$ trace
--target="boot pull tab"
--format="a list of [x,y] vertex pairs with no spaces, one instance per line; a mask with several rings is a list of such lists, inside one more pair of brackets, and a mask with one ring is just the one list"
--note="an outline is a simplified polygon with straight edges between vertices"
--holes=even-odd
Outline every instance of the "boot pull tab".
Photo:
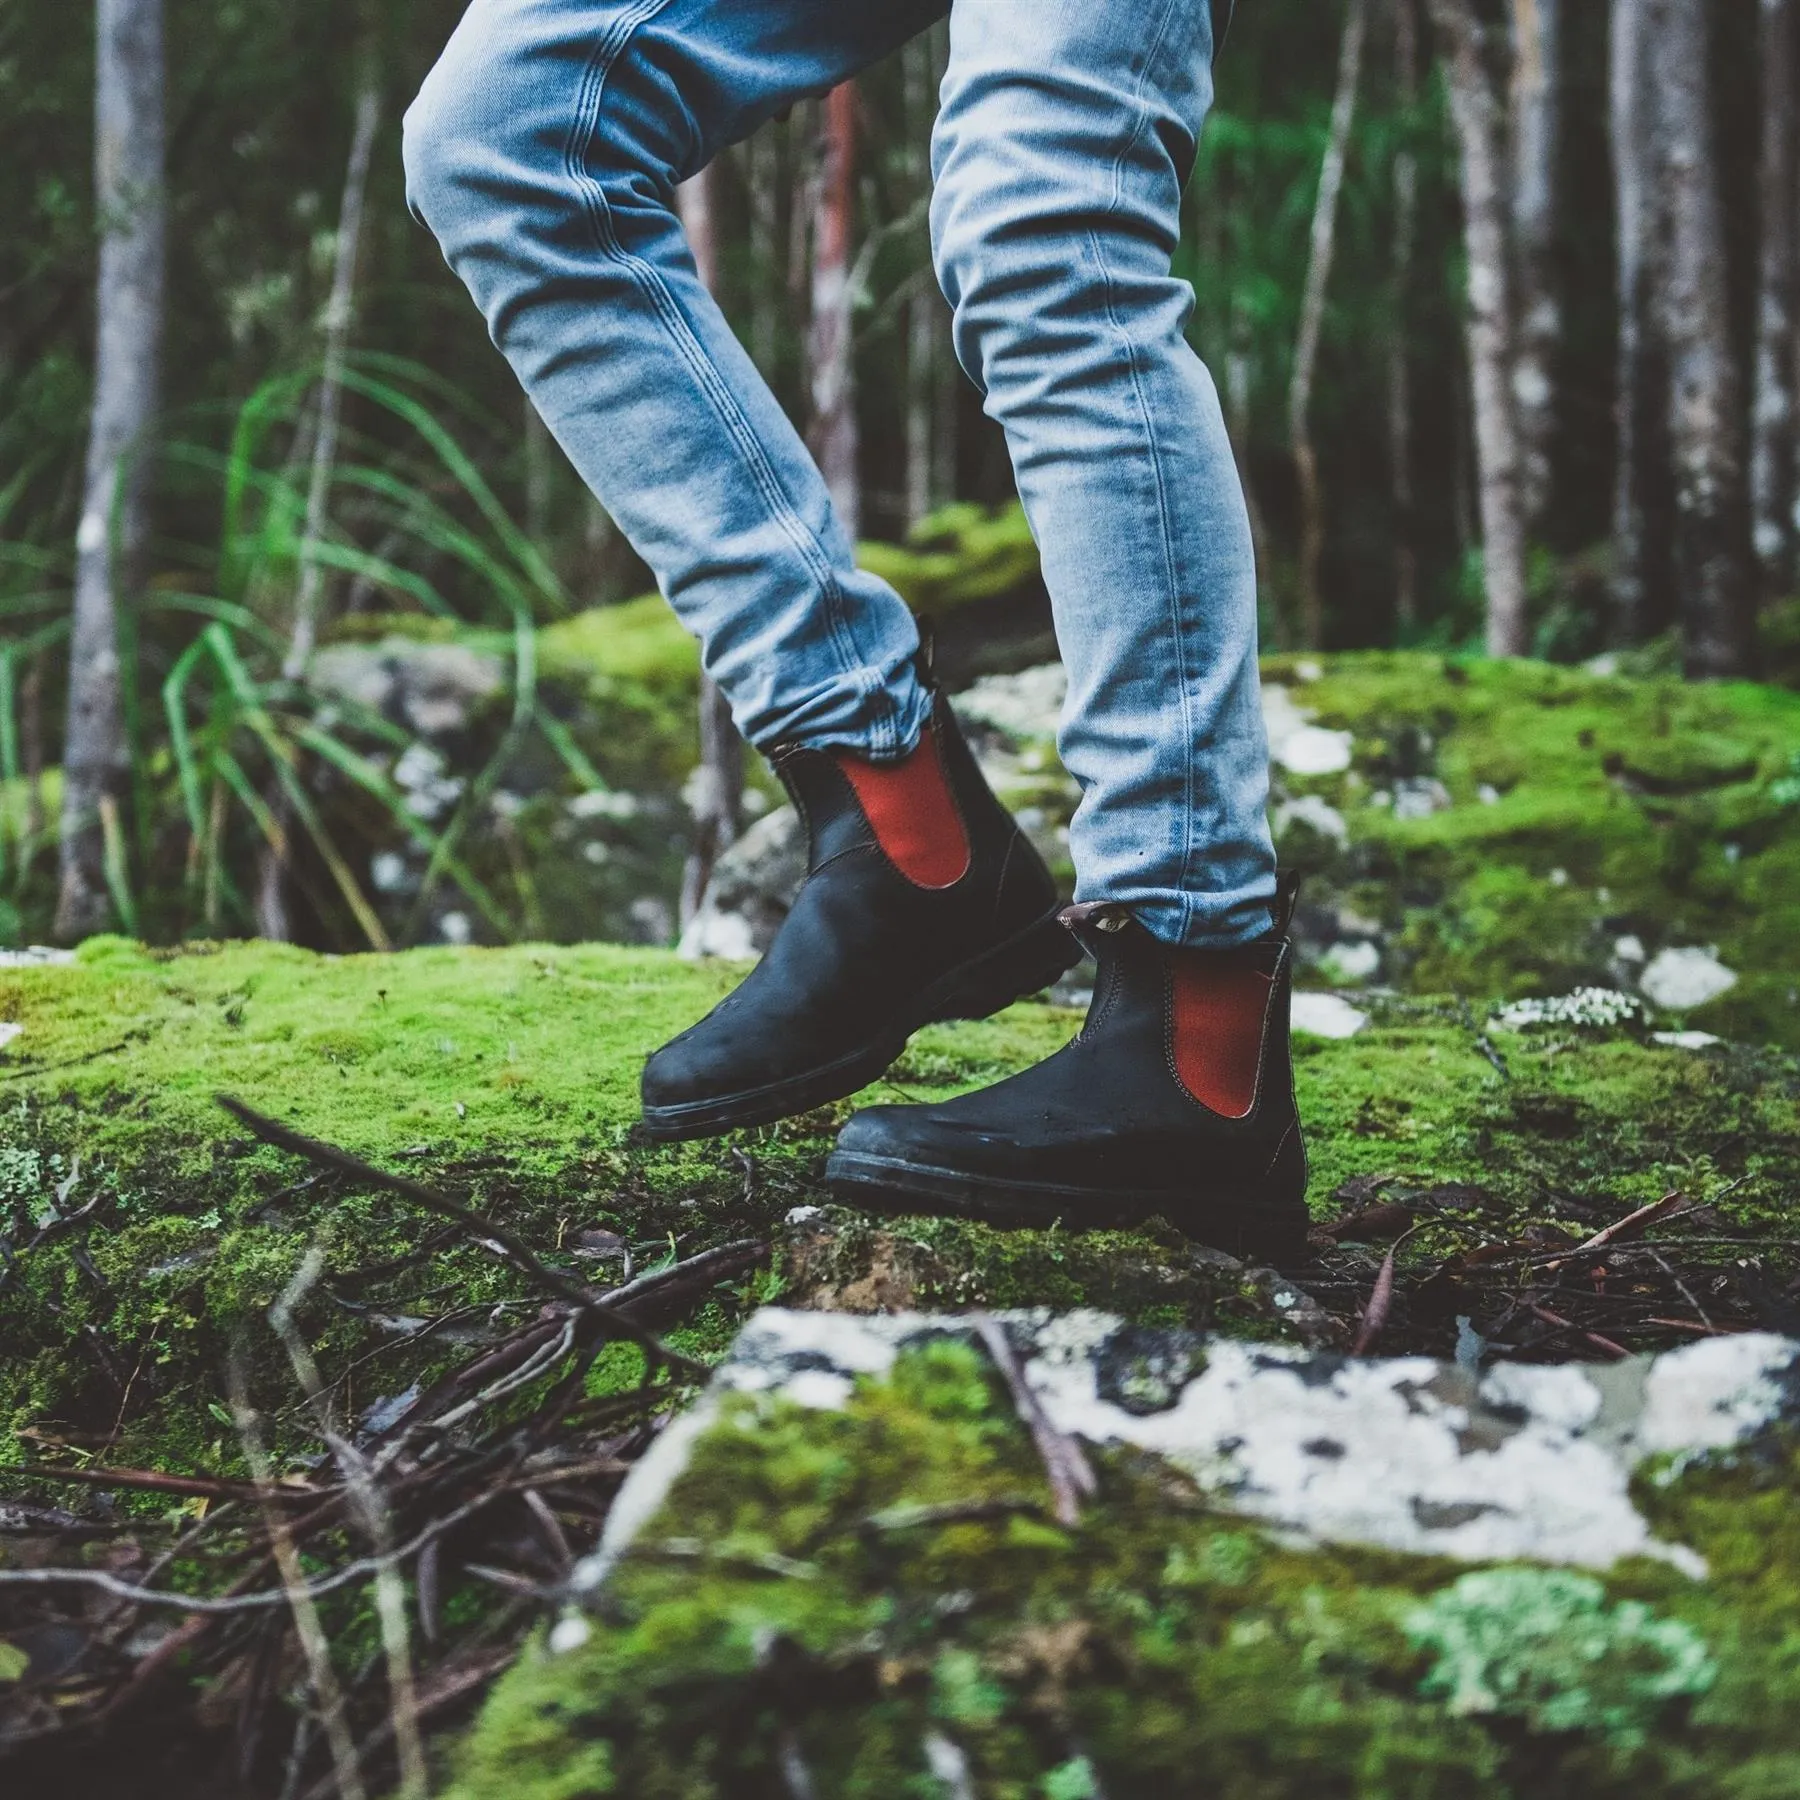
[[1284,937],[1290,936],[1300,894],[1301,878],[1297,872],[1289,870],[1279,873],[1276,895],[1271,908],[1275,936]]
[[917,614],[915,621],[921,645],[915,659],[915,671],[923,687],[932,694],[937,694],[939,686],[936,665],[936,646],[937,636],[935,622],[928,614]]
[[1136,922],[1128,908],[1109,902],[1089,902],[1067,906],[1058,915],[1058,922],[1077,935],[1086,929],[1110,935],[1122,932]]

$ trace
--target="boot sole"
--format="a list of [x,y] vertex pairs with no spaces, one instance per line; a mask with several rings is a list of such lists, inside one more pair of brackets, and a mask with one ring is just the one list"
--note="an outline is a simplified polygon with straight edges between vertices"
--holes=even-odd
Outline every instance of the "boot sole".
[[1158,1216],[1192,1239],[1238,1254],[1294,1265],[1306,1261],[1310,1216],[1303,1201],[1196,1196],[1192,1191],[1103,1189],[995,1179],[888,1158],[838,1151],[827,1160],[826,1180],[835,1198],[862,1211],[893,1215],[949,1215],[1009,1228],[1047,1228],[1055,1224],[1078,1231],[1130,1228]]
[[1053,911],[1019,934],[953,970],[923,992],[916,1007],[872,1041],[837,1061],[763,1087],[700,1101],[643,1109],[643,1133],[655,1142],[692,1141],[783,1120],[855,1094],[875,1080],[901,1055],[913,1033],[930,1023],[961,1019],[983,1019],[1054,983],[1081,959],[1081,948]]

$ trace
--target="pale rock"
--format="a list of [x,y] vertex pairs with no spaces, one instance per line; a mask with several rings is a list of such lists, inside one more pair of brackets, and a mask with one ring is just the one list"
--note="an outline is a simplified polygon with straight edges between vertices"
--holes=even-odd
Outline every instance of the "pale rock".
[[1448,789],[1442,781],[1434,777],[1417,777],[1397,780],[1393,792],[1393,810],[1395,818],[1401,820],[1421,820],[1449,809],[1453,803]]
[[507,682],[507,667],[501,657],[463,645],[422,643],[391,637],[375,645],[339,644],[326,646],[316,653],[309,671],[309,684],[317,691],[396,718],[422,737],[440,737],[466,730],[479,710],[501,693]]
[[986,727],[1018,742],[1055,738],[1067,694],[1067,674],[1061,663],[1045,663],[1013,674],[993,675],[980,679],[954,699],[954,710],[963,721]]
[[1651,1033],[1652,1041],[1662,1046],[1690,1051],[1698,1051],[1719,1046],[1725,1041],[1717,1035],[1697,1030],[1677,1030]]
[[1330,979],[1343,985],[1364,985],[1378,975],[1382,959],[1379,944],[1366,940],[1333,943],[1320,959],[1320,968]]
[[1367,1027],[1371,1016],[1335,994],[1306,991],[1293,993],[1290,1028],[1297,1034],[1332,1040],[1342,1040],[1354,1037]]
[[24,1027],[21,1023],[0,1021],[0,1049],[4,1049],[15,1041],[23,1034]]
[[1342,813],[1319,795],[1305,795],[1281,803],[1276,810],[1274,824],[1275,834],[1279,839],[1293,825],[1302,825],[1346,849],[1349,841],[1348,826]]
[[629,792],[595,789],[586,791],[569,799],[566,809],[573,818],[584,822],[599,819],[622,822],[635,818],[642,810],[642,802],[638,796]]
[[[1295,1544],[1354,1545],[1469,1562],[1525,1561],[1604,1570],[1631,1556],[1658,1560],[1695,1579],[1707,1572],[1692,1547],[1660,1538],[1633,1498],[1634,1478],[1654,1458],[1662,1469],[1756,1443],[1785,1419],[1800,1342],[1757,1332],[1705,1340],[1659,1356],[1603,1365],[1499,1363],[1484,1373],[1423,1357],[1351,1358],[1284,1346],[1156,1333],[1098,1312],[1003,1314],[1002,1321],[1044,1415],[1056,1429],[1094,1446],[1117,1446],[1157,1458],[1195,1482],[1209,1505],[1277,1530]],[[754,1432],[760,1409],[778,1400],[824,1412],[842,1408],[859,1380],[884,1377],[909,1342],[969,1328],[952,1317],[917,1315],[852,1315],[765,1309],[749,1322],[701,1400],[667,1429],[625,1482],[595,1553],[578,1566],[572,1585],[579,1594],[594,1591],[655,1516],[731,1394],[753,1398],[741,1428]],[[1149,1402],[1131,1378],[1150,1355],[1168,1375]]]
[[1287,688],[1267,683],[1261,689],[1265,725],[1272,761],[1292,774],[1304,776],[1324,776],[1348,771],[1353,757],[1354,739],[1350,732],[1325,729],[1310,723],[1314,714],[1296,704]]
[[1661,950],[1645,969],[1639,981],[1640,990],[1657,1006],[1672,1012],[1698,1008],[1722,996],[1737,984],[1738,975],[1719,961],[1714,948],[1691,946]]
[[408,870],[405,856],[393,851],[379,851],[372,856],[370,864],[370,880],[377,893],[391,895],[402,891],[408,886]]
[[713,958],[747,960],[764,954],[786,916],[805,877],[808,850],[806,831],[792,806],[783,806],[758,819],[717,862],[703,903],[683,933],[678,954],[690,960]]
[[58,967],[72,965],[76,959],[75,952],[69,949],[39,945],[34,945],[11,949],[0,949],[0,969]]

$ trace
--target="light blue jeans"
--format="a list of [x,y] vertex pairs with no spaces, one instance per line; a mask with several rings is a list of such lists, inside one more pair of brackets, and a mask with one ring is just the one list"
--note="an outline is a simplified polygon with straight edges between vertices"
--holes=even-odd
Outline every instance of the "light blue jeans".
[[[1213,90],[1210,0],[953,0],[949,65],[932,152],[934,262],[954,311],[957,354],[1007,435],[1020,494],[1038,542],[1070,688],[1059,749],[1084,793],[1071,832],[1079,900],[1125,903],[1167,941],[1231,945],[1267,930],[1275,864],[1266,821],[1267,757],[1257,691],[1255,577],[1248,521],[1214,384],[1185,338],[1194,296],[1171,272],[1183,185]],[[405,120],[407,188],[546,423],[659,580],[752,744],[850,747],[882,760],[910,749],[927,719],[912,616],[891,588],[859,569],[813,461],[697,275],[673,206],[674,186],[802,96],[820,94],[885,56],[946,12],[946,0],[474,0]]]

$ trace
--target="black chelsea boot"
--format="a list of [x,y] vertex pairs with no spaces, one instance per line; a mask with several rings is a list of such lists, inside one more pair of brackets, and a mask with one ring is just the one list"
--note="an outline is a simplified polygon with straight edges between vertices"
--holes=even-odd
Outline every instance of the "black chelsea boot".
[[710,1015],[649,1058],[642,1080],[644,1128],[656,1140],[698,1139],[795,1115],[852,1094],[873,1081],[899,1056],[912,1032],[935,1020],[985,1017],[1052,983],[1079,959],[1080,948],[1059,923],[1056,887],[1040,857],[989,788],[942,694],[920,746],[899,763],[877,764],[848,752],[790,749],[771,758],[809,833],[809,874],[764,961]]
[[1272,934],[1239,950],[1180,948],[1160,943],[1122,907],[1069,908],[1063,919],[1098,959],[1099,976],[1085,1026],[1065,1049],[1017,1077],[939,1105],[878,1107],[857,1113],[846,1126],[826,1170],[834,1195],[850,1206],[887,1213],[959,1215],[1009,1225],[1117,1228],[1157,1215],[1191,1237],[1234,1251],[1283,1261],[1302,1258],[1307,1230],[1307,1166],[1293,1090],[1289,1045],[1291,901],[1284,897]]

